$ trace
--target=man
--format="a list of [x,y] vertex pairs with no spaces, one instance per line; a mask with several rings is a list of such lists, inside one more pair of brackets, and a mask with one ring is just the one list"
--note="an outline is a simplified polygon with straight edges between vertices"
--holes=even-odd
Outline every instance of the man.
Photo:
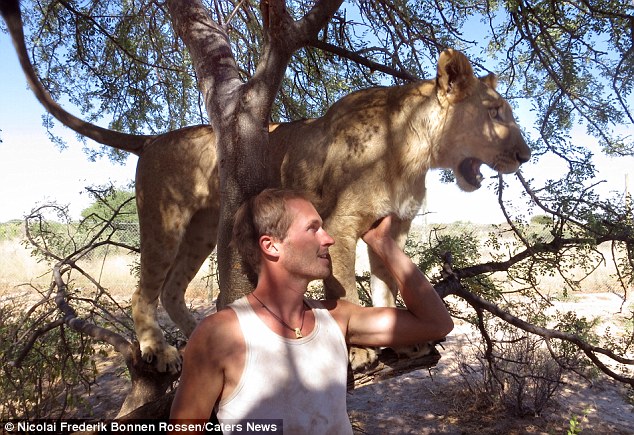
[[328,248],[335,243],[323,228],[321,218],[309,200],[297,192],[269,188],[245,203],[236,214],[233,242],[246,262],[257,270],[258,280],[254,291],[225,309],[204,319],[192,334],[185,350],[182,376],[172,407],[170,420],[174,423],[206,420],[215,408],[222,427],[226,432],[245,430],[246,421],[278,419],[283,421],[284,434],[352,434],[346,408],[347,344],[370,347],[411,345],[443,338],[453,329],[453,323],[443,303],[429,282],[389,235],[393,216],[382,218],[362,238],[382,259],[398,283],[407,309],[362,307],[343,300],[311,301],[304,297],[310,281],[327,277],[332,272]]

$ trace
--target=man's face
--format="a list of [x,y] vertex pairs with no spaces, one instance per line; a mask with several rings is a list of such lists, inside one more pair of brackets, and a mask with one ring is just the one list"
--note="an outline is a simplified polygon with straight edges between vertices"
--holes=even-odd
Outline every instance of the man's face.
[[293,219],[285,238],[281,243],[280,260],[291,274],[310,280],[327,278],[333,272],[328,248],[335,242],[322,227],[323,221],[311,203],[302,199],[293,199],[286,202],[286,206]]

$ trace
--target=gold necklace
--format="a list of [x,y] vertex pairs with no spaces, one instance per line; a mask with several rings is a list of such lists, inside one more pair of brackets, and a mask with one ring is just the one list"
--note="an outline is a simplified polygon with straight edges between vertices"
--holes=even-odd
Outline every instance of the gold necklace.
[[282,318],[277,315],[270,309],[253,293],[250,294],[262,305],[263,309],[264,308],[277,320],[284,326],[295,333],[297,339],[303,338],[301,331],[303,328],[305,317],[305,308],[303,304],[304,309],[302,313],[302,322],[300,328],[294,328],[287,324]]

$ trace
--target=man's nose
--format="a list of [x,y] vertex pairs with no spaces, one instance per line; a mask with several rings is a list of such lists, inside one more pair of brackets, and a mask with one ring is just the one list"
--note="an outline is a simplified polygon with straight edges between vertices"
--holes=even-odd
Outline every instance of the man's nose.
[[335,240],[324,230],[322,228],[323,233],[323,237],[322,244],[325,245],[330,246],[335,244]]

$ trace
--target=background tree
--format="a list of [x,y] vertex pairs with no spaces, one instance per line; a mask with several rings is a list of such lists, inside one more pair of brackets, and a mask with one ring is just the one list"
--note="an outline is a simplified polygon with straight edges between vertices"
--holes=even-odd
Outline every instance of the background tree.
[[117,189],[113,186],[105,186],[103,187],[92,187],[88,189],[90,195],[94,198],[94,202],[81,212],[81,217],[85,219],[91,217],[98,220],[103,220],[111,216],[115,210],[120,210],[117,214],[117,221],[129,223],[138,223],[138,217],[136,205],[134,198],[135,195],[133,190],[125,190]]
[[[565,330],[573,327],[562,323],[560,334],[522,319],[505,304],[504,285],[513,281],[527,295],[539,294],[538,273],[557,273],[565,278],[573,263],[591,269],[606,259],[596,249],[600,243],[610,243],[623,295],[633,286],[632,214],[624,198],[599,196],[591,149],[572,141],[572,129],[582,125],[606,153],[617,156],[634,156],[632,104],[634,10],[620,1],[347,1],[202,1],[133,1],[114,4],[95,1],[46,0],[23,3],[33,56],[43,81],[56,99],[68,98],[91,120],[105,122],[110,128],[132,132],[161,132],[193,123],[211,123],[217,132],[223,197],[220,238],[221,286],[244,289],[249,284],[229,281],[235,256],[225,250],[232,212],[244,197],[278,181],[267,169],[267,122],[317,115],[342,95],[362,87],[432,77],[438,53],[446,46],[464,50],[480,73],[497,72],[504,96],[517,107],[530,108],[519,120],[531,140],[535,165],[545,156],[561,159],[567,170],[542,183],[520,175],[517,180],[495,178],[488,187],[495,189],[514,239],[493,260],[454,264],[448,256],[434,261],[446,271],[437,287],[443,294],[456,294],[470,303],[486,337],[484,312],[491,313],[526,331],[575,343],[596,363],[598,349]],[[551,217],[544,233],[530,234],[525,223],[534,212]],[[607,351],[613,359],[623,364],[634,364],[627,356],[632,340]],[[92,148],[92,155],[107,154],[114,160],[126,158],[110,149]],[[523,195],[509,198],[509,182],[522,187]],[[492,272],[506,272],[506,284],[489,279]],[[618,379],[633,384],[632,378],[606,369]],[[567,288],[574,291],[580,280],[566,279]]]

